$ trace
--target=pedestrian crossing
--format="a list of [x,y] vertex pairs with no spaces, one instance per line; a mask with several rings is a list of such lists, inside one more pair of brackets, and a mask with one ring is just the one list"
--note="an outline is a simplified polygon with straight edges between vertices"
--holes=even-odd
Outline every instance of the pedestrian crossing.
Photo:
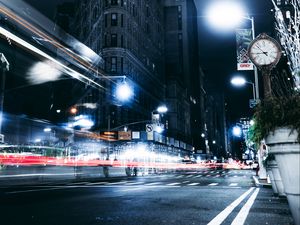
[[204,186],[212,188],[217,187],[239,188],[243,186],[251,184],[247,179],[252,176],[252,171],[240,171],[228,170],[224,171],[210,170],[204,170],[196,173],[174,174],[164,174],[144,176],[138,176],[133,179],[129,179],[117,181],[113,181],[89,182],[81,182],[69,184],[66,185],[76,185],[100,187],[131,187],[135,186],[160,187],[191,187]]
[[145,182],[138,182],[123,181],[119,182],[100,182],[80,184],[75,183],[71,184],[68,184],[68,186],[75,186],[80,185],[80,186],[109,187],[124,187],[145,186],[166,187],[170,186],[177,187],[199,186],[216,187],[218,186],[223,187],[225,186],[230,187],[239,187],[243,186],[238,184],[240,183],[219,183],[215,182],[211,183],[191,182],[192,181],[172,182],[153,182],[149,183]]

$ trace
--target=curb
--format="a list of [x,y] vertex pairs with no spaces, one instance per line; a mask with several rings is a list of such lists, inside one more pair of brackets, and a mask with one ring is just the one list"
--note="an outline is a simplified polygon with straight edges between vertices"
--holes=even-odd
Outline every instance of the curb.
[[253,176],[253,180],[255,181],[255,185],[258,187],[261,187],[272,188],[272,187],[271,183],[264,183],[260,182],[257,176]]

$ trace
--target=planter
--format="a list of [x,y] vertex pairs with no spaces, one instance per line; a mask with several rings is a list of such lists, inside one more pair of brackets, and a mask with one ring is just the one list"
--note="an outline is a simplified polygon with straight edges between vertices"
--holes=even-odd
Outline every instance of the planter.
[[281,196],[286,196],[285,191],[284,193],[284,188],[283,184],[279,170],[277,163],[275,160],[272,160],[267,162],[267,171],[270,177],[271,182],[272,186],[272,187],[274,194]]
[[275,132],[268,135],[265,141],[269,148],[269,153],[274,154],[281,176],[284,188],[288,201],[293,218],[296,225],[300,225],[300,145],[297,140],[298,134],[295,130],[291,134],[291,129],[287,128],[279,128],[274,131]]

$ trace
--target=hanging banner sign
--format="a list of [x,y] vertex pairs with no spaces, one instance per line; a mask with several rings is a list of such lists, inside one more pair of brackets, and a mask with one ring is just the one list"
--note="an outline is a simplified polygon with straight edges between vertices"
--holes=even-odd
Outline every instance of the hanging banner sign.
[[252,30],[250,29],[237,29],[236,31],[236,35],[237,55],[237,70],[253,70],[254,68],[254,66],[249,57],[247,53],[247,50],[250,43],[253,40],[252,35]]

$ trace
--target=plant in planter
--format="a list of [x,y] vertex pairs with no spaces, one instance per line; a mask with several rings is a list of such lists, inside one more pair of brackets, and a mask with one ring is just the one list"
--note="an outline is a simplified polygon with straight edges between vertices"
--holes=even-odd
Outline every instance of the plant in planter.
[[300,94],[295,94],[291,96],[272,98],[266,99],[259,104],[254,115],[255,122],[253,139],[257,144],[264,139],[266,144],[269,148],[269,153],[274,154],[280,173],[285,191],[293,217],[296,225],[300,225],[300,156]]
[[[268,135],[272,132],[274,132],[276,128],[281,127],[287,127],[291,129],[291,131],[296,130],[300,134],[300,94],[294,94],[296,95],[282,97],[270,98],[263,101],[256,107],[254,116],[255,124],[253,128],[253,134],[252,138],[255,143],[259,143]],[[300,141],[300,137],[298,134],[297,140]]]

